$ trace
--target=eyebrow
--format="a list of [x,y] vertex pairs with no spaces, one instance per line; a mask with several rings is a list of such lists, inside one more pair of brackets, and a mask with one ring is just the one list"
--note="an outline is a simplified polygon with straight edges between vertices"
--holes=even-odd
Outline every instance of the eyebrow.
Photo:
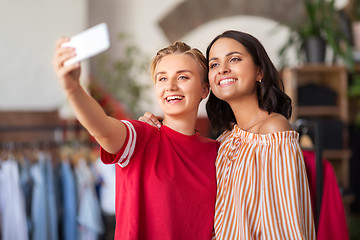
[[[235,51],[231,52],[230,52],[225,55],[227,57],[231,55],[238,54],[243,55],[243,53]],[[209,58],[209,62],[213,60],[218,60],[218,57],[214,57],[210,59]]]
[[[178,74],[187,72],[188,73],[192,74],[192,71],[188,70],[178,70],[176,73]],[[162,74],[166,74],[168,72],[164,71],[161,71],[163,72],[159,72],[155,74],[155,79],[158,75]]]

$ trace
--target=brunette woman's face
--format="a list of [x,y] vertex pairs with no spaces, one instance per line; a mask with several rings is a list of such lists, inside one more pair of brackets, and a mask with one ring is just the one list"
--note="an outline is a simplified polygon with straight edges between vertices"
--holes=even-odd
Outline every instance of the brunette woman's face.
[[256,81],[260,81],[262,78],[262,74],[258,66],[255,65],[251,55],[249,54],[247,50],[242,44],[235,40],[230,38],[219,38],[212,46],[209,52],[209,80],[211,89],[216,97],[229,103],[231,101],[249,96],[256,97]]
[[199,104],[202,98],[206,98],[209,92],[209,87],[203,83],[201,73],[197,62],[190,56],[183,54],[171,54],[162,58],[155,68],[155,89],[158,102],[165,115],[192,114],[197,114]]

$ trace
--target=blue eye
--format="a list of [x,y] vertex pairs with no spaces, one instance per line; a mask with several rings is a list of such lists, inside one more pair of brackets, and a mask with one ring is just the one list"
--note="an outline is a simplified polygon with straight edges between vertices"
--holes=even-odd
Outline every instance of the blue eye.
[[178,76],[180,77],[177,79],[182,80],[190,79],[186,76]]
[[167,79],[166,77],[162,77],[157,80],[161,82],[168,80]]

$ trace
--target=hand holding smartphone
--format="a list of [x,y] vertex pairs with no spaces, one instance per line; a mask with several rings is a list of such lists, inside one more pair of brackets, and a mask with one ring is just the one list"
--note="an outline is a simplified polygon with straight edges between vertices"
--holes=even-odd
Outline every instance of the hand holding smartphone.
[[76,56],[66,61],[63,66],[65,66],[76,63],[89,58],[98,54],[106,50],[110,47],[110,42],[109,37],[108,28],[106,23],[101,23],[84,31],[72,37],[69,42],[64,43],[62,46],[65,47],[71,47],[75,48]]

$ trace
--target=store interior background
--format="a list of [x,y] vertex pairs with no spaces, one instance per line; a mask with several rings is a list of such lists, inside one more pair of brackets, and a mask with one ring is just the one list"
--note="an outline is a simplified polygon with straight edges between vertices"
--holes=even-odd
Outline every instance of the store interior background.
[[[0,5],[0,26],[1,32],[0,57],[0,142],[2,150],[12,148],[25,148],[45,145],[55,151],[70,141],[77,141],[81,143],[90,139],[79,126],[57,80],[52,67],[52,59],[55,47],[55,41],[62,36],[71,36],[104,21],[109,27],[111,46],[102,56],[106,55],[113,63],[124,55],[124,51],[129,44],[139,51],[134,57],[149,63],[150,60],[159,49],[176,40],[184,41],[193,47],[197,47],[204,53],[209,42],[217,35],[228,29],[234,29],[250,33],[260,40],[276,66],[280,67],[278,52],[289,34],[289,29],[287,25],[301,16],[303,8],[302,2],[298,0],[269,0],[265,3],[260,0],[247,1],[239,0],[136,0],[132,1],[122,0],[107,0],[99,1],[93,0],[35,1],[1,0]],[[136,113],[132,112],[129,106],[116,104],[117,99],[105,85],[101,68],[100,70],[101,55],[83,63],[82,83],[93,93],[106,99],[101,103],[118,117],[129,117],[138,118],[139,113],[147,111],[157,114],[161,114],[154,97],[152,83],[147,70],[143,71],[133,71],[131,80],[146,87],[138,99],[138,108]],[[351,158],[348,167],[349,188],[346,193],[352,195],[351,202],[346,204],[348,227],[352,239],[360,239],[360,181],[358,176],[360,159]],[[199,109],[199,127],[202,133],[208,132],[208,125],[206,121],[205,100]],[[289,53],[288,67],[296,67],[300,66],[296,58],[295,51]],[[357,135],[348,140],[355,150],[360,144]],[[338,9],[345,8],[349,0],[339,0],[335,2]],[[236,8],[228,6],[237,6],[237,2],[247,8]],[[128,40],[119,39],[119,34],[124,34]],[[349,109],[349,115],[354,115],[353,109]],[[349,127],[356,130],[351,121]]]

